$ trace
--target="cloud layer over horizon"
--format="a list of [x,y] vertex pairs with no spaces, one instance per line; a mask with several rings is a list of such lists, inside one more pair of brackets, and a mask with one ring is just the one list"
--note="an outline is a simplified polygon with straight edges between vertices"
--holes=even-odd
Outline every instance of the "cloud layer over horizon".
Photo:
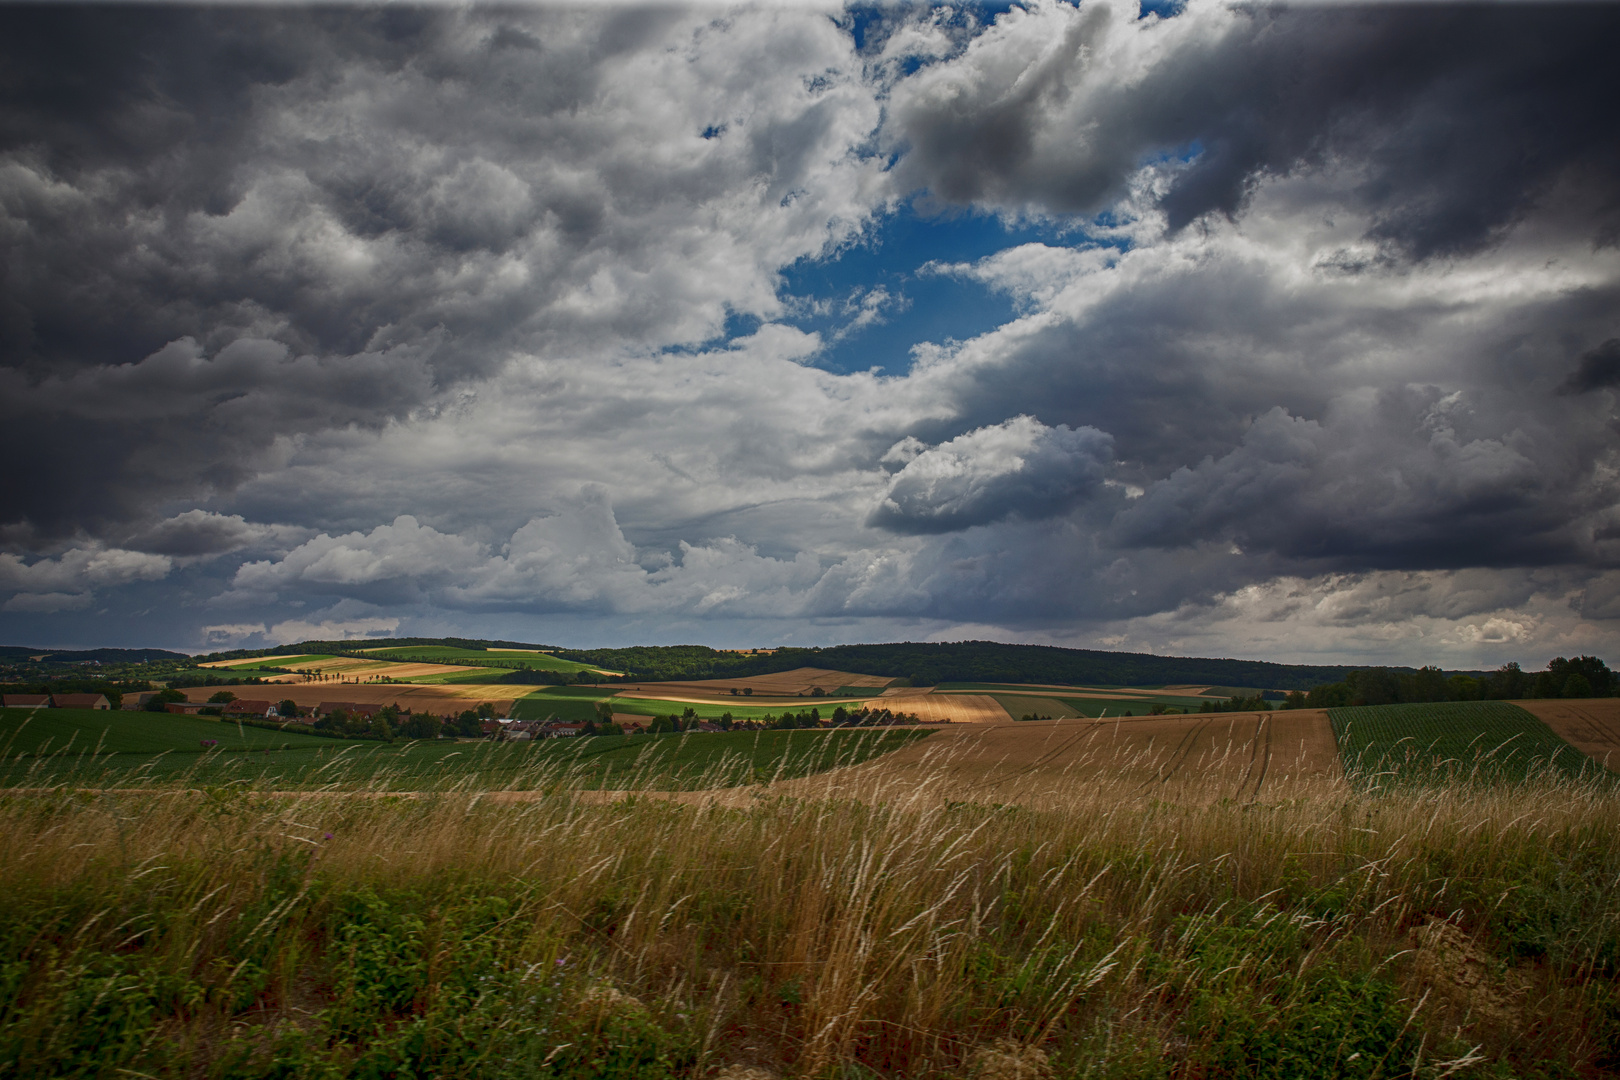
[[697,641],[726,645],[977,637],[1202,655],[1485,666],[1587,652],[1620,662],[1620,125],[1620,9],[1607,5],[1230,6],[1193,0],[1167,18],[1113,0],[1035,1],[1000,12],[974,6],[336,7],[0,7],[0,383],[0,638],[17,644],[213,648],[342,635],[453,634],[581,645]]

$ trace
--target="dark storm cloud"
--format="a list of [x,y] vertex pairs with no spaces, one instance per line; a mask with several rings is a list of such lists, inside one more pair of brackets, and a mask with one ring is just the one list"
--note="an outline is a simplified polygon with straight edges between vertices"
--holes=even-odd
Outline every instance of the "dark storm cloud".
[[1179,470],[1152,488],[1115,522],[1115,541],[1128,548],[1186,546],[1229,537],[1245,551],[1265,551],[1320,568],[1446,568],[1579,563],[1585,554],[1572,528],[1577,519],[1603,507],[1614,491],[1591,484],[1579,458],[1550,438],[1551,432],[1517,426],[1505,432],[1489,419],[1481,424],[1464,402],[1427,387],[1380,393],[1374,400],[1344,404],[1324,422],[1295,418],[1278,408],[1256,419],[1238,447],[1223,457]]
[[61,373],[30,384],[22,372],[0,370],[0,452],[8,463],[6,512],[11,521],[22,520],[44,537],[80,532],[103,533],[120,522],[151,516],[164,499],[212,490],[228,490],[266,464],[264,455],[278,437],[348,425],[374,429],[424,399],[432,388],[431,345],[341,357],[294,356],[280,342],[240,339],[209,357],[195,341],[182,338],[137,363]]
[[[830,68],[842,39],[825,17],[714,23],[675,10],[111,7],[0,7],[0,372],[6,379],[4,451],[15,470],[0,521],[42,541],[152,515],[163,501],[223,494],[264,468],[278,440],[349,427],[374,431],[422,410],[431,414],[489,377],[518,350],[603,354],[699,341],[717,333],[729,311],[773,308],[775,268],[856,227],[868,204],[815,175],[862,164],[847,150],[878,118],[870,93]],[[703,127],[736,106],[727,79],[748,95],[747,114],[724,139],[702,140]],[[728,70],[731,43],[762,71]],[[794,63],[820,73],[813,101]]]
[[[1208,212],[1236,213],[1258,179],[1312,167],[1353,163],[1358,173],[1351,200],[1372,216],[1367,236],[1415,259],[1466,252],[1490,243],[1563,180],[1593,202],[1588,239],[1613,244],[1620,211],[1620,66],[1614,63],[1620,10],[1608,4],[1416,5],[1203,8],[1158,24],[1121,25],[1101,3],[1087,3],[1076,13],[1041,4],[1032,15],[1013,14],[973,44],[961,61],[899,87],[888,135],[907,150],[900,176],[945,201],[1064,214],[1095,214],[1126,194],[1126,179],[1141,163],[1163,156],[1191,158],[1156,199],[1175,229]],[[1034,59],[1008,68],[1009,49]]]
[[1580,394],[1603,388],[1620,386],[1620,338],[1612,338],[1581,355],[1579,365],[1559,387],[1560,394]]

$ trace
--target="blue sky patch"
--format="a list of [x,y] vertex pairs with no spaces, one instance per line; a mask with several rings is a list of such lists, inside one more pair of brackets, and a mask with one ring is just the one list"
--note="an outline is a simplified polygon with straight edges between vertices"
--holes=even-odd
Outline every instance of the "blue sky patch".
[[[840,373],[879,368],[890,375],[909,371],[913,344],[969,339],[1015,318],[1014,300],[977,282],[949,275],[918,272],[929,263],[970,263],[1013,246],[1034,242],[1057,244],[1078,239],[1072,232],[1065,238],[1054,226],[1023,223],[1009,228],[993,215],[955,211],[927,217],[908,204],[879,222],[862,242],[826,259],[802,259],[784,271],[782,297],[790,302],[790,313],[781,321],[821,334],[828,347],[811,362],[824,369]],[[750,333],[745,320],[737,320],[739,330]]]

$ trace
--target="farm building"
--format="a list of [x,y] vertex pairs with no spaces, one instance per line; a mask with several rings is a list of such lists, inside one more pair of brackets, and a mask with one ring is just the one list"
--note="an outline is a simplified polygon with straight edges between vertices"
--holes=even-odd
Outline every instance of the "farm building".
[[120,706],[121,710],[136,711],[143,710],[148,702],[157,695],[155,691],[129,693],[124,695]]
[[383,706],[372,703],[338,702],[319,702],[314,711],[314,716],[323,717],[340,710],[352,717],[372,718]]
[[245,699],[238,699],[225,705],[224,710],[225,715],[235,715],[263,717],[267,717],[273,714],[275,710],[274,703],[267,700]]
[[183,702],[167,702],[165,706],[166,711],[174,714],[191,715],[199,714],[207,706],[203,703]]
[[18,694],[6,694],[0,697],[0,704],[9,708],[32,708],[49,707],[50,695]]
[[52,697],[53,706],[57,708],[64,708],[106,710],[112,708],[109,701],[103,694],[57,694]]

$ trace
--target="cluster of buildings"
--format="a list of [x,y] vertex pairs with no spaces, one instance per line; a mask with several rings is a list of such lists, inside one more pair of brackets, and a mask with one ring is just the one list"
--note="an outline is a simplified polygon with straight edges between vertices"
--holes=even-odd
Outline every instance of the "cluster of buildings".
[[0,695],[0,704],[7,708],[66,708],[107,710],[111,708],[110,702],[104,695],[96,693],[65,694],[8,694]]

